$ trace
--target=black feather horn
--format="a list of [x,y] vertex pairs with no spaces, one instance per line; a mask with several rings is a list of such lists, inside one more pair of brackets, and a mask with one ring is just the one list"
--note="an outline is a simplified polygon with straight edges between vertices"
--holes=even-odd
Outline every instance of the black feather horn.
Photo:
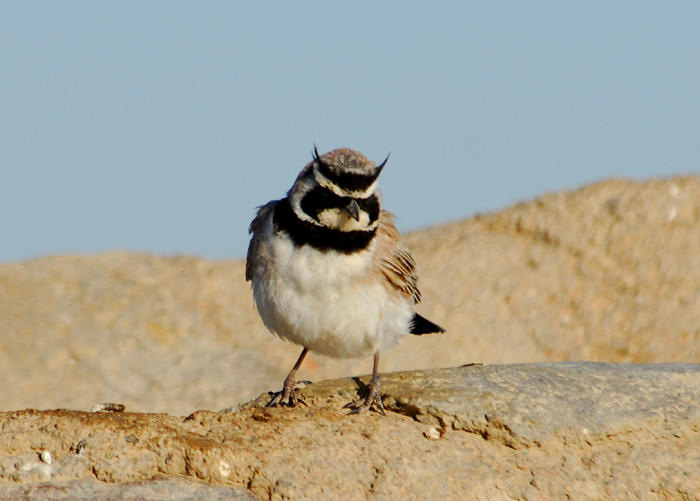
[[378,177],[389,159],[390,153],[389,153],[381,164],[376,167],[376,171],[375,176]]
[[317,149],[317,147],[315,143],[314,142],[314,146],[313,157],[314,161],[320,166],[325,166],[324,162],[320,159],[320,155]]

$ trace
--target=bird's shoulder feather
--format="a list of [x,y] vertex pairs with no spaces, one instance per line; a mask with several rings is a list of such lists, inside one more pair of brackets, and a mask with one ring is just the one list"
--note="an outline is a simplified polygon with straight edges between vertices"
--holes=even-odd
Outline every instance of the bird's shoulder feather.
[[246,262],[245,276],[247,281],[251,280],[253,276],[253,272],[259,252],[260,243],[262,236],[262,231],[266,221],[273,211],[275,206],[279,202],[275,200],[259,207],[256,216],[251,223],[249,227],[249,232],[251,235],[251,239],[248,248]]
[[393,222],[394,217],[390,212],[382,210],[379,217],[379,223],[376,234],[377,244],[375,250],[380,270],[389,286],[397,290],[406,297],[412,299],[415,304],[421,301],[421,294],[417,284],[417,276],[415,262],[408,249],[401,241],[400,235]]

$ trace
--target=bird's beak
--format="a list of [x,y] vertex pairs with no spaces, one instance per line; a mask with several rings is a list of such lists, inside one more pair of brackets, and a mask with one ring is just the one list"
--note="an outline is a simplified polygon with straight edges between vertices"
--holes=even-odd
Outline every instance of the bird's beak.
[[356,200],[352,199],[343,209],[345,212],[355,220],[359,222],[360,212],[360,208]]

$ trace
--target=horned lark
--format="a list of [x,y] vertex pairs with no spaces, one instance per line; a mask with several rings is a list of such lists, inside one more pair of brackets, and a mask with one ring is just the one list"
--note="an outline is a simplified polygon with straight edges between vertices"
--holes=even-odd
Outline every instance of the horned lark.
[[352,358],[374,354],[373,374],[366,399],[348,405],[356,412],[366,411],[374,404],[383,414],[378,368],[380,353],[394,345],[406,334],[444,333],[442,328],[412,310],[422,297],[418,288],[414,261],[409,251],[401,242],[391,214],[381,209],[378,178],[388,159],[377,166],[358,152],[343,147],[320,156],[314,147],[313,160],[303,168],[286,197],[261,206],[250,226],[251,239],[247,253],[246,279],[251,281],[255,303],[265,326],[275,334],[304,347],[281,389],[268,405],[294,405],[295,375],[307,353],[313,351],[335,358]]

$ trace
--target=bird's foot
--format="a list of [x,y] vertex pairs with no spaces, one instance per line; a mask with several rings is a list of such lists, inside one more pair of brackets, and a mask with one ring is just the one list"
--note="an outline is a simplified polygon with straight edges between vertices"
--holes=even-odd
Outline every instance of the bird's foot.
[[352,409],[349,414],[358,414],[372,409],[373,405],[375,406],[375,410],[383,415],[387,415],[383,404],[380,389],[379,379],[378,376],[372,378],[369,387],[369,391],[364,400],[351,402],[345,405],[344,408]]
[[297,395],[296,390],[304,388],[312,383],[306,380],[297,382],[294,379],[286,378],[281,391],[275,392],[267,392],[272,398],[266,405],[266,407],[272,407],[281,406],[294,407],[298,404],[307,405],[305,401]]

